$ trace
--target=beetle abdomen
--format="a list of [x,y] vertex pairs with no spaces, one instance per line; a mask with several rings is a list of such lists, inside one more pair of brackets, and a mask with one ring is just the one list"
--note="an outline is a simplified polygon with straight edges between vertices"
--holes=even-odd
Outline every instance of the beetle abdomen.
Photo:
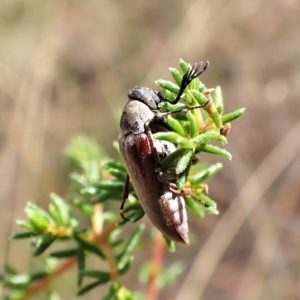
[[182,242],[186,243],[184,244],[189,244],[188,234],[188,230],[187,213],[186,211],[184,198],[180,195],[173,192],[169,190],[165,192],[162,196],[160,200],[163,204],[168,215],[167,218],[168,218],[168,222],[172,224]]

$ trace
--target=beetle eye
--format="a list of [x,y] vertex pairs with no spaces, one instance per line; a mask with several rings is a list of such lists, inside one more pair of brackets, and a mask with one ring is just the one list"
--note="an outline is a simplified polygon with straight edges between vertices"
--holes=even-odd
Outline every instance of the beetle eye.
[[141,97],[141,92],[143,88],[138,86],[137,86],[135,87],[134,87],[128,91],[128,98],[132,99],[133,100],[139,100]]

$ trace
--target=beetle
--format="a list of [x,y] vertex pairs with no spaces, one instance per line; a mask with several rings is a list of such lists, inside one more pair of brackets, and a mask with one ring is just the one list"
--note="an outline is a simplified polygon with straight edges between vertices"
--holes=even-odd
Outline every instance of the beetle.
[[[121,155],[128,173],[125,184],[123,194],[123,201],[121,205],[121,211],[128,196],[129,177],[132,183],[139,200],[145,212],[156,228],[173,241],[189,244],[187,216],[184,198],[185,192],[177,190],[176,183],[177,179],[174,166],[171,166],[163,172],[159,172],[160,162],[164,157],[176,150],[175,146],[170,142],[155,140],[152,134],[158,131],[169,130],[163,123],[164,118],[171,114],[187,110],[171,112],[160,112],[158,104],[163,101],[167,101],[173,104],[178,103],[185,89],[192,80],[196,78],[205,71],[208,66],[208,61],[203,67],[203,62],[193,64],[186,72],[183,76],[177,97],[173,101],[166,98],[159,92],[149,88],[137,86],[129,90],[128,95],[128,100],[122,113],[118,138]],[[205,106],[206,104],[188,108],[193,109]]]

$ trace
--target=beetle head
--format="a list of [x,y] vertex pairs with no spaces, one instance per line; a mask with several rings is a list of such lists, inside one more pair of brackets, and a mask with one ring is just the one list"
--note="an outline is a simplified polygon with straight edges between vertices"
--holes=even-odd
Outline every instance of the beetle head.
[[128,91],[128,96],[130,100],[137,100],[145,104],[152,110],[154,110],[158,108],[158,104],[162,101],[161,100],[158,95],[158,93],[154,90],[149,88],[137,86]]

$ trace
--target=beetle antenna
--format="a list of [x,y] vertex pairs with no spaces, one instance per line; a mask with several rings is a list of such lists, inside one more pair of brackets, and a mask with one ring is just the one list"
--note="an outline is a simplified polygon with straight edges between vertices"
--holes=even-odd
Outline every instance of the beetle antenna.
[[178,94],[176,98],[176,99],[171,102],[172,104],[176,104],[180,100],[183,93],[186,88],[191,82],[193,80],[199,76],[208,68],[209,64],[209,62],[207,61],[203,67],[203,62],[202,61],[199,63],[195,63],[190,67],[188,69],[184,75],[183,76]]

